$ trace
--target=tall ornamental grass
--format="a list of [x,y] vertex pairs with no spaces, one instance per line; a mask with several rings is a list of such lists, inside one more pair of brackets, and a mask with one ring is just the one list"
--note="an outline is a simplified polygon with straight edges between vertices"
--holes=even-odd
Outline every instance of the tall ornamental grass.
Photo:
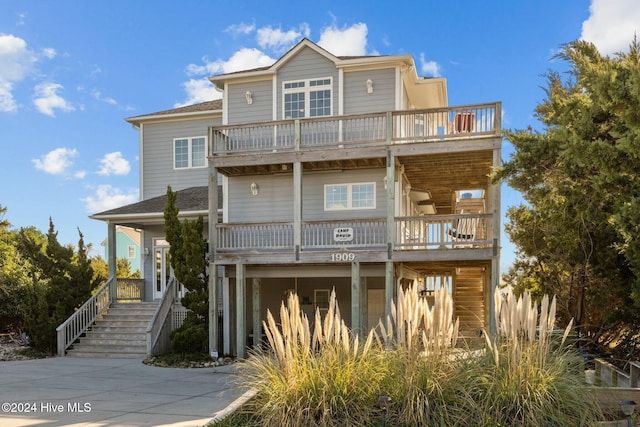
[[392,303],[391,315],[387,318],[386,326],[380,323],[381,336],[387,344],[385,365],[387,370],[383,388],[392,401],[388,416],[389,421],[395,425],[418,426],[455,425],[458,418],[457,410],[466,395],[463,385],[459,380],[459,367],[461,360],[456,357],[457,351],[459,322],[453,316],[453,300],[445,289],[435,290],[432,306],[427,303],[427,299],[421,296],[418,290],[418,284],[415,283],[406,290],[398,289],[398,304]]
[[565,343],[571,324],[560,335],[555,332],[555,299],[544,298],[538,307],[527,292],[517,299],[510,290],[497,290],[494,298],[498,333],[493,338],[486,335],[486,349],[472,352],[458,342],[458,322],[453,315],[453,300],[446,290],[436,290],[432,306],[419,294],[417,284],[398,292],[398,303],[393,302],[391,314],[365,337],[352,334],[343,320],[333,291],[328,311],[323,318],[317,309],[312,323],[302,311],[296,294],[291,294],[280,309],[280,323],[269,312],[263,324],[269,345],[268,350],[254,350],[243,366],[243,376],[258,392],[250,407],[259,426],[352,426],[379,425],[382,411],[375,405],[381,395],[392,399],[385,413],[388,426],[571,426],[592,425],[602,417],[597,404],[586,391],[581,361]]
[[478,418],[484,420],[484,425],[553,426],[574,426],[593,425],[603,417],[598,404],[587,390],[584,378],[584,366],[576,351],[566,344],[566,340],[571,330],[573,320],[562,332],[555,329],[556,300],[544,296],[540,305],[532,301],[530,294],[525,292],[519,299],[508,288],[496,291],[494,296],[496,321],[498,333],[493,339],[486,335],[486,353],[470,366],[469,378]]
[[332,292],[328,311],[323,320],[318,309],[315,314],[312,334],[309,320],[300,309],[297,295],[293,294],[288,297],[287,304],[281,304],[279,326],[269,311],[263,325],[271,351],[266,352],[258,351],[253,352],[246,363],[245,370],[251,384],[258,392],[252,404],[262,426],[348,426],[365,425],[374,418],[376,409],[373,405],[380,393],[380,388],[387,371],[384,365],[384,354],[373,330],[362,344],[347,327],[342,319],[334,292]]

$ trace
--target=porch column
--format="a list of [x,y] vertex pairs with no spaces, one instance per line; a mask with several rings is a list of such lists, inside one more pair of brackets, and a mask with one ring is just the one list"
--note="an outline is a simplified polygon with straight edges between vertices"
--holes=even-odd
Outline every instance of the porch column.
[[245,358],[246,336],[246,330],[245,309],[246,299],[245,295],[246,287],[246,265],[239,263],[236,266],[236,347],[236,356],[239,358]]
[[360,327],[364,337],[366,336],[370,328],[368,324],[368,285],[366,277],[361,277],[360,282]]
[[360,319],[361,313],[360,275],[360,262],[352,262],[351,265],[351,328],[354,335],[358,335],[362,332]]
[[301,247],[301,240],[302,202],[302,166],[301,162],[293,162],[293,210],[294,208],[293,217],[293,226],[294,248],[296,261],[298,261]]
[[224,277],[222,281],[223,293],[222,297],[223,303],[223,352],[228,355],[232,352],[234,337],[232,326],[232,322],[233,314],[231,300],[232,302],[232,291],[228,277]]
[[395,241],[395,158],[390,151],[387,151],[386,170],[386,191],[387,199],[386,197],[387,235],[386,234],[387,242],[387,249],[388,253],[387,256],[390,261],[392,258]]
[[262,328],[261,309],[261,278],[253,278],[252,283],[252,287],[253,295],[252,293],[253,313],[253,344],[255,348],[261,345]]
[[391,314],[391,304],[393,297],[395,285],[394,274],[394,265],[393,261],[386,261],[385,266],[385,321]]
[[[489,318],[489,330],[492,335],[496,333],[496,324],[493,293],[499,287],[500,277],[500,255],[501,241],[500,237],[501,223],[501,216],[500,212],[501,200],[501,185],[498,183],[491,186],[492,200],[492,216],[493,256],[491,262],[491,281],[490,292],[488,296]],[[495,168],[501,164],[501,148],[493,149],[493,164]]]
[[117,249],[116,224],[110,221],[107,221],[108,233],[108,252],[107,256],[108,270],[108,278],[112,279],[109,291],[111,301],[115,302],[117,298],[117,258],[116,253]]
[[219,338],[218,333],[219,329],[218,314],[218,282],[219,278],[217,265],[213,262],[209,263],[208,291],[209,313],[208,311],[209,319],[209,353],[212,358],[216,359],[219,357],[218,350],[219,352],[218,346]]
[[208,195],[208,252],[207,257],[209,262],[208,295],[208,300],[209,308],[208,312],[209,320],[209,353],[212,358],[218,358],[218,330],[218,276],[217,265],[215,262],[217,239],[218,207],[218,195],[217,168],[211,167],[209,172]]

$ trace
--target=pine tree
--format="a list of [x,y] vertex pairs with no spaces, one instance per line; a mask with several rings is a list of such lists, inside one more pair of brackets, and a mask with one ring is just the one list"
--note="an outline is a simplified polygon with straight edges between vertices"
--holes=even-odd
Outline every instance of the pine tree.
[[536,107],[536,117],[546,126],[543,132],[535,132],[530,129],[504,132],[516,150],[513,156],[496,174],[496,180],[504,179],[524,196],[527,205],[509,208],[507,231],[518,249],[518,258],[507,278],[519,287],[545,293],[556,293],[565,322],[574,317],[581,332],[604,345],[612,342],[633,344],[633,337],[640,324],[640,241],[637,237],[640,230],[640,128],[640,46],[634,38],[628,53],[619,53],[611,57],[601,56],[592,43],[578,41],[567,44],[559,55],[570,67],[570,79],[565,82],[557,71],[547,74],[546,99]]

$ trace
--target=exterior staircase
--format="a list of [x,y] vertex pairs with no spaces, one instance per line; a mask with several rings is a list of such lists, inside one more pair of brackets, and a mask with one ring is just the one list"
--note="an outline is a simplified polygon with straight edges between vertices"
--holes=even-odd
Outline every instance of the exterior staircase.
[[102,357],[117,358],[146,358],[146,330],[155,313],[158,304],[154,302],[143,302],[141,303],[118,303],[111,307],[84,335],[67,350],[67,356],[76,357],[93,357],[98,358]]

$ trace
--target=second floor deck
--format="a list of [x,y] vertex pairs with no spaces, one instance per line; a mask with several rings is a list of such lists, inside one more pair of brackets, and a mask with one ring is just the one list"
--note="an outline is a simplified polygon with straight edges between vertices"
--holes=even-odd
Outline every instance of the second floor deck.
[[421,142],[437,142],[461,139],[468,139],[499,136],[501,131],[500,119],[501,115],[501,102],[434,109],[393,111],[355,115],[345,115],[296,120],[286,120],[210,127],[209,152],[214,156],[234,155],[333,148],[368,147]]

